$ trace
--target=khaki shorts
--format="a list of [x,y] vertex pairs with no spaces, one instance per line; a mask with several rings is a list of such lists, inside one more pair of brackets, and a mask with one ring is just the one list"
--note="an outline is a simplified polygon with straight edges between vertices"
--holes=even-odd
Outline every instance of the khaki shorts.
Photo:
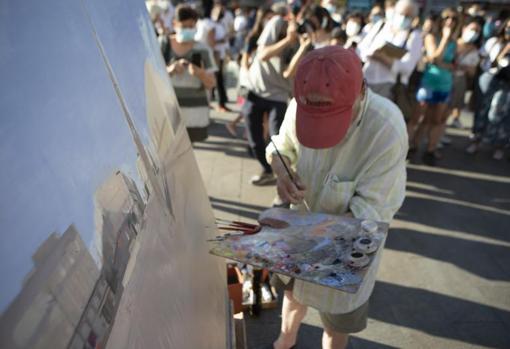
[[[356,333],[364,330],[367,326],[367,322],[369,305],[369,301],[367,301],[358,308],[349,313],[341,314],[336,314],[319,312],[321,320],[325,328],[340,333]],[[283,289],[287,291],[293,291],[294,279],[292,279],[286,284],[279,278],[277,274],[273,274],[270,283],[276,288]]]

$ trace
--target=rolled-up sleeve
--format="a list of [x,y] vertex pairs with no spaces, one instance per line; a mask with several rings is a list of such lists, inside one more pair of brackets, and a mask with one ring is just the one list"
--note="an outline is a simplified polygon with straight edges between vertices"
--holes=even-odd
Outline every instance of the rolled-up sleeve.
[[423,41],[422,36],[420,31],[416,30],[411,33],[411,34],[407,43],[406,47],[408,51],[400,60],[395,60],[391,68],[392,73],[396,75],[400,74],[404,84],[407,84],[409,78],[416,66],[422,55]]
[[[295,128],[296,112],[296,103],[293,98],[289,104],[282,124],[279,131],[279,134],[272,136],[272,140],[275,144],[280,154],[289,158],[293,166],[296,164],[299,145],[297,141]],[[276,152],[273,144],[269,143],[266,149],[266,159],[270,164],[273,156]]]
[[380,154],[369,166],[358,180],[356,186],[355,193],[349,204],[349,208],[355,218],[364,219],[371,219],[389,223],[403,203],[405,197],[406,175],[406,167],[405,160],[407,152],[407,143],[395,142],[383,150]]

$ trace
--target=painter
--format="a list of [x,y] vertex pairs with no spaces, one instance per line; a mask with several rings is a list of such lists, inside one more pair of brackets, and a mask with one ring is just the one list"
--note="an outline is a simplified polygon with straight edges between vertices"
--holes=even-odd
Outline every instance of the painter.
[[[370,91],[364,80],[361,63],[354,51],[335,46],[330,46],[309,52],[299,64],[294,82],[294,98],[289,105],[279,134],[273,137],[266,150],[266,157],[277,177],[277,191],[281,201],[291,203],[291,209],[348,216],[360,219],[389,223],[404,201],[406,176],[405,161],[408,145],[405,123],[400,110],[389,100]],[[366,329],[368,308],[382,254],[378,252],[356,293],[346,292],[277,274],[272,277],[272,283],[284,288],[281,333],[274,343],[275,349],[288,349],[295,345],[300,324],[309,306],[318,310],[324,327],[322,348],[346,348],[349,334]]]

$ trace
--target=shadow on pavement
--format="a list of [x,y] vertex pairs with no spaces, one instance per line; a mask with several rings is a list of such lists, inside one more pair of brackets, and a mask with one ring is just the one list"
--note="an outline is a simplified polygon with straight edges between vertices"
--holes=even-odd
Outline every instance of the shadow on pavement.
[[384,248],[411,253],[418,255],[452,264],[464,270],[477,275],[482,278],[498,281],[510,281],[510,248],[487,243],[450,237],[424,233],[405,229],[392,229],[389,234]]
[[510,348],[510,334],[507,329],[510,324],[510,312],[449,296],[443,295],[422,289],[401,286],[384,282],[377,282],[371,299],[369,317],[380,321],[425,332],[431,335],[460,341],[471,344],[491,347]]
[[243,217],[250,219],[257,220],[260,213],[264,210],[268,209],[270,207],[266,207],[252,204],[248,204],[236,201],[221,199],[213,197],[210,197],[211,204],[214,209]]

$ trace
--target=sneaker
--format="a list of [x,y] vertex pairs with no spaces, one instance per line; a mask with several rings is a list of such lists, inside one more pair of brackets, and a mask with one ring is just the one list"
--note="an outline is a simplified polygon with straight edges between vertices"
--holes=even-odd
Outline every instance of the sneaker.
[[456,119],[449,125],[453,128],[459,129],[463,129],[463,126],[459,119]]
[[471,143],[466,149],[465,151],[466,153],[471,155],[476,153],[478,150],[478,144],[476,143]]
[[451,144],[452,143],[452,139],[450,137],[444,136],[442,137],[440,142],[444,145],[446,146]]
[[234,123],[230,122],[226,124],[225,125],[225,126],[228,132],[232,137],[237,138],[237,131]]
[[435,152],[428,152],[428,151],[424,153],[422,159],[423,163],[424,163],[429,166],[435,166],[436,164],[437,158]]
[[276,178],[272,172],[268,173],[269,172],[263,172],[259,175],[256,175],[252,177],[250,181],[252,185],[261,186],[266,185],[273,184],[276,182]]
[[503,159],[504,157],[504,151],[501,149],[497,149],[493,154],[493,159],[499,161]]
[[284,202],[278,195],[273,199],[272,203],[272,207],[281,208],[285,208],[289,209],[290,207],[290,203],[286,202]]

